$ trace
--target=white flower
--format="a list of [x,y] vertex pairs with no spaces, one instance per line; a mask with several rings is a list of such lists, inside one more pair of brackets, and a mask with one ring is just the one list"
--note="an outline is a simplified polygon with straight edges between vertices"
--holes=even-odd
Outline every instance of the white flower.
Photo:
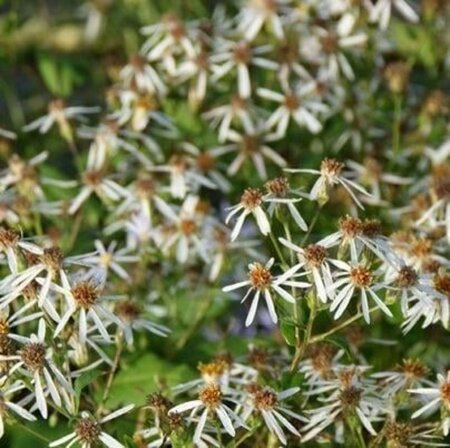
[[[264,198],[264,202],[269,204],[268,208],[268,212],[271,218],[279,206],[285,204],[292,218],[298,227],[303,231],[307,231],[307,224],[294,204],[298,203],[303,199],[298,197],[299,191],[290,189],[288,180],[284,177],[279,177],[268,181],[264,184],[267,194]],[[290,198],[288,197],[290,193],[298,196]]]
[[344,164],[334,159],[329,159],[327,158],[322,161],[320,170],[306,169],[285,169],[285,171],[293,173],[309,173],[319,175],[310,192],[310,199],[319,201],[321,203],[327,202],[329,197],[329,189],[337,185],[341,185],[347,192],[356,204],[361,208],[364,208],[352,190],[353,189],[362,194],[367,196],[371,196],[364,188],[351,180],[342,172],[344,168]]
[[37,419],[31,413],[18,404],[11,401],[10,395],[14,395],[15,393],[21,391],[26,387],[20,381],[8,386],[2,385],[2,389],[0,393],[0,438],[2,438],[4,434],[4,418],[12,414],[15,414],[20,417],[26,420],[30,421],[34,421]]
[[80,106],[66,107],[62,100],[54,100],[48,104],[48,114],[35,120],[22,128],[27,132],[38,129],[40,133],[44,134],[48,132],[51,127],[56,123],[58,124],[64,136],[71,136],[70,126],[68,120],[72,119],[76,119],[79,121],[85,121],[83,114],[87,114],[99,112],[99,107],[84,107]]
[[[303,429],[302,441],[306,442],[313,439],[328,426],[333,423],[340,426],[343,425],[343,417],[351,415],[356,417],[370,434],[376,435],[376,432],[371,423],[376,420],[378,415],[384,408],[384,402],[377,396],[377,391],[369,379],[360,378],[361,374],[364,370],[356,367],[351,368],[345,367],[341,372],[337,372],[337,379],[325,380],[320,383],[312,390],[305,395],[317,395],[327,391],[332,393],[322,400],[325,404],[320,407],[307,412],[311,415],[308,424]],[[340,433],[344,430],[341,427]]]
[[195,444],[200,444],[203,431],[209,414],[213,413],[217,416],[226,432],[231,436],[234,437],[236,433],[233,422],[239,426],[245,426],[237,414],[225,404],[223,402],[223,393],[220,387],[216,384],[209,384],[200,390],[198,399],[186,402],[170,409],[169,413],[181,413],[187,411],[191,411],[190,416],[192,420],[197,412],[202,411],[201,415],[197,422],[193,440]]
[[296,267],[305,269],[311,276],[319,299],[324,303],[326,302],[328,298],[333,298],[334,294],[332,286],[334,281],[333,280],[331,269],[331,264],[340,267],[345,267],[345,263],[328,257],[326,248],[318,244],[311,244],[303,248],[300,247],[283,238],[279,238],[279,241],[284,245],[295,252],[300,262],[295,265]]
[[254,127],[253,123],[249,129],[248,124],[244,123],[244,131],[240,133],[233,130],[229,130],[226,137],[231,143],[214,148],[210,151],[211,155],[216,156],[222,155],[233,152],[237,153],[236,157],[229,165],[227,172],[228,176],[233,176],[237,174],[246,161],[250,160],[255,167],[257,172],[261,179],[267,179],[267,172],[265,160],[271,162],[277,166],[283,168],[287,166],[287,161],[267,144],[280,139],[280,136],[265,129],[261,125]]
[[78,323],[78,335],[83,344],[86,340],[88,325],[91,322],[97,329],[106,342],[110,342],[111,338],[106,327],[112,322],[121,327],[121,322],[108,308],[105,304],[107,297],[102,297],[102,293],[105,285],[105,271],[98,269],[93,269],[77,279],[69,281],[67,278],[62,281],[62,286],[52,283],[51,289],[63,295],[66,300],[67,309],[61,318],[54,332],[54,338],[65,328],[71,318],[75,319]]
[[271,30],[277,39],[282,39],[284,35],[283,23],[286,17],[294,14],[295,10],[289,6],[292,0],[247,0],[236,18],[238,22],[237,28],[243,35],[245,39],[251,41],[258,35],[265,24],[269,25]]
[[272,294],[273,292],[289,303],[295,304],[297,299],[281,287],[307,288],[311,286],[309,283],[295,281],[291,279],[300,266],[295,266],[282,274],[274,277],[271,270],[275,260],[272,258],[264,265],[257,263],[248,264],[248,280],[224,287],[223,291],[227,292],[244,287],[250,286],[241,302],[244,302],[253,293],[252,302],[244,325],[249,326],[254,320],[261,294],[263,295],[270,315],[273,322],[277,323],[278,319]]
[[359,292],[363,316],[366,322],[370,324],[370,313],[368,299],[369,296],[383,312],[390,317],[393,317],[392,313],[378,296],[376,292],[380,286],[375,283],[374,273],[368,268],[361,264],[352,266],[346,263],[341,261],[340,268],[344,270],[334,276],[339,277],[332,286],[333,290],[341,288],[334,297],[329,310],[334,313],[334,318],[337,319],[342,315],[349,305],[352,298],[356,292]]
[[45,341],[46,331],[46,326],[45,322],[42,318],[39,323],[38,335],[32,333],[29,338],[10,333],[11,338],[22,344],[21,348],[16,355],[0,355],[0,360],[14,362],[9,372],[11,374],[18,369],[26,375],[31,377],[34,388],[37,406],[43,418],[47,418],[48,414],[47,402],[44,391],[48,391],[51,398],[57,406],[61,406],[60,388],[65,389],[68,393],[74,394],[70,381],[66,379],[67,375],[63,375],[53,361],[53,350],[47,346]]
[[74,445],[78,442],[83,448],[94,448],[100,443],[109,448],[124,448],[126,447],[103,430],[102,425],[114,419],[131,411],[134,407],[134,405],[129,405],[119,409],[108,415],[98,420],[93,417],[87,412],[83,411],[74,426],[74,431],[67,435],[59,439],[54,441],[49,444],[51,448],[63,445],[68,448]]
[[438,374],[437,377],[438,384],[433,387],[410,389],[409,392],[421,396],[427,400],[427,403],[418,410],[412,415],[413,419],[418,417],[425,413],[435,411],[439,406],[443,412],[442,427],[444,436],[447,436],[450,432],[450,371],[448,371],[446,375]]
[[250,44],[245,40],[237,42],[223,40],[220,44],[218,51],[210,58],[213,63],[213,68],[214,74],[211,80],[214,82],[233,71],[237,72],[238,93],[241,98],[249,98],[251,95],[251,80],[249,66],[254,65],[269,70],[275,70],[279,67],[277,63],[261,56],[271,50],[271,46],[268,45],[252,48]]
[[369,14],[369,21],[374,22],[378,22],[381,29],[386,30],[389,24],[390,19],[392,10],[392,7],[395,7],[402,16],[406,19],[416,24],[419,20],[419,17],[412,7],[409,4],[406,0],[378,0],[375,5],[368,3],[370,5]]
[[270,233],[271,229],[270,223],[262,207],[264,195],[259,189],[246,189],[241,198],[240,203],[230,208],[230,211],[226,218],[225,222],[228,224],[232,217],[237,214],[240,213],[237,219],[231,235],[231,241],[235,241],[241,230],[245,220],[248,215],[252,214],[256,221],[259,229],[264,236],[268,235]]
[[263,388],[256,384],[248,386],[248,400],[243,404],[242,419],[247,420],[251,414],[260,413],[263,418],[266,425],[270,432],[276,435],[280,442],[285,446],[287,442],[283,428],[285,428],[291,433],[300,438],[300,434],[293,424],[290,423],[286,416],[302,422],[307,422],[305,418],[281,405],[281,401],[294,395],[301,389],[297,386],[277,393],[269,388]]
[[316,114],[323,113],[328,111],[328,107],[321,102],[309,97],[309,92],[310,88],[307,84],[305,87],[293,91],[289,90],[282,93],[277,92],[264,88],[259,88],[256,93],[263,98],[279,103],[280,105],[270,116],[264,125],[267,130],[276,127],[276,134],[281,138],[285,136],[291,118],[301,127],[306,127],[311,133],[316,134],[322,130],[322,123],[317,119]]

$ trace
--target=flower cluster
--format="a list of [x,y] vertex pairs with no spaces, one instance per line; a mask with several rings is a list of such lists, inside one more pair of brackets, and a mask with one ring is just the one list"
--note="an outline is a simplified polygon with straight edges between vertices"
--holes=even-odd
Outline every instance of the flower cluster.
[[[105,58],[106,89],[79,106],[80,96],[55,95],[38,118],[33,108],[25,110],[29,123],[7,131],[0,122],[0,400],[0,435],[13,448],[18,425],[45,424],[59,432],[47,445],[90,448],[189,446],[218,448],[335,445],[362,447],[446,446],[450,430],[450,365],[446,345],[450,323],[450,137],[448,97],[444,89],[450,72],[449,7],[445,2],[424,0],[420,8],[410,0],[244,0],[216,9],[203,19],[170,12],[142,27],[120,52]],[[109,20],[109,2],[90,1],[81,13],[87,16],[84,43],[101,53],[101,34]],[[45,79],[57,73],[63,85],[65,74],[45,63],[37,64]]]

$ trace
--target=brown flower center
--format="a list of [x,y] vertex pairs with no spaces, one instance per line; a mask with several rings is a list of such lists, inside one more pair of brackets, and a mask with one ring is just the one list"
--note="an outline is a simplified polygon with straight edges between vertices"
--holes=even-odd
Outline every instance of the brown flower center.
[[370,287],[373,283],[373,275],[370,270],[360,264],[359,266],[353,267],[350,272],[350,277],[352,282],[354,286],[361,288],[366,288]]
[[260,189],[250,188],[245,190],[241,197],[240,203],[248,210],[252,210],[262,205],[263,199],[263,194]]
[[312,267],[320,267],[326,258],[327,254],[326,250],[322,245],[312,244],[307,246],[304,250],[304,256],[308,264]]
[[75,433],[82,442],[88,444],[88,446],[96,444],[98,441],[101,431],[100,425],[93,419],[89,417],[85,417],[80,419],[79,419],[75,426]]
[[248,43],[244,41],[240,41],[242,42],[237,43],[233,50],[233,56],[235,60],[238,64],[243,64],[247,65],[250,63],[252,56],[252,51]]
[[321,163],[320,170],[323,175],[332,176],[330,177],[338,176],[342,171],[344,167],[344,164],[340,162],[335,159],[329,158],[325,158]]
[[21,358],[27,368],[32,371],[40,370],[44,367],[45,361],[46,349],[43,343],[36,342],[32,342],[25,345],[21,351]]
[[407,288],[412,286],[415,285],[418,279],[418,275],[416,271],[412,268],[408,266],[404,266],[399,270],[395,285],[401,288]]
[[359,402],[361,398],[362,393],[361,389],[359,389],[353,386],[349,386],[341,391],[340,398],[341,403],[344,408],[352,408],[356,406]]
[[80,308],[88,309],[92,307],[95,303],[99,297],[99,290],[98,286],[91,282],[87,281],[82,281],[73,285],[71,292],[75,301]]
[[20,235],[17,231],[0,227],[0,251],[4,251],[8,248],[14,247],[17,243],[19,241]]
[[361,220],[357,218],[349,216],[339,219],[339,227],[345,239],[352,239],[361,234],[363,226]]
[[219,386],[215,384],[212,384],[205,387],[201,390],[199,394],[199,398],[203,403],[206,407],[214,409],[220,405],[222,400],[222,392]]
[[249,279],[253,288],[261,291],[269,288],[271,284],[272,279],[272,275],[269,269],[265,268],[262,264],[256,262],[251,265],[250,266],[248,274]]
[[277,197],[285,197],[289,190],[289,183],[287,178],[285,177],[280,177],[267,181],[264,185],[268,193],[270,193]]
[[255,390],[257,391],[253,395],[253,399],[256,409],[261,410],[269,410],[273,409],[277,406],[278,400],[277,396],[273,391],[266,389]]

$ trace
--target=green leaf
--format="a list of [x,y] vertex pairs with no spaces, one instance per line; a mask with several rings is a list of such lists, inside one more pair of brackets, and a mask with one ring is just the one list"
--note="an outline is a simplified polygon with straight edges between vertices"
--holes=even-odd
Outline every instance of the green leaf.
[[160,384],[164,384],[164,386],[171,387],[177,384],[188,381],[196,377],[196,373],[185,364],[174,364],[162,359],[151,353],[147,353],[125,367],[118,373],[113,383],[107,403],[112,408],[124,403],[143,403],[146,395],[158,390]]
[[291,346],[295,346],[296,345],[296,341],[295,332],[297,326],[296,325],[292,320],[288,319],[283,319],[281,320],[280,329],[281,333],[287,344]]
[[84,373],[76,379],[74,384],[74,388],[76,395],[78,399],[80,395],[82,390],[91,383],[97,378],[104,373],[97,369],[93,369],[95,370],[91,370]]
[[37,60],[37,64],[39,71],[46,86],[50,92],[54,95],[61,95],[60,87],[59,72],[55,59],[46,54],[40,54]]

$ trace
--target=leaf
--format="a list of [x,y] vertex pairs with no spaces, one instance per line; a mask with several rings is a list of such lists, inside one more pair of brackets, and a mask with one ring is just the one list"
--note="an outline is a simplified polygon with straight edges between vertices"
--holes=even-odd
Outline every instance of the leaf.
[[39,71],[46,86],[50,92],[54,95],[60,95],[60,88],[59,71],[55,59],[45,54],[40,54],[38,57],[37,64]]
[[281,333],[287,344],[291,346],[296,346],[296,339],[295,335],[296,327],[295,323],[290,320],[284,319],[281,320],[280,329]]
[[91,383],[97,378],[104,373],[97,369],[93,369],[84,373],[76,379],[74,384],[74,388],[76,395],[78,399],[80,395],[82,390]]
[[162,359],[151,353],[147,353],[137,359],[118,373],[113,383],[107,403],[108,406],[115,407],[121,404],[132,403],[142,403],[146,395],[159,389],[158,385],[162,383],[167,387],[171,387],[177,384],[188,381],[196,377],[196,373],[185,364],[174,364]]

